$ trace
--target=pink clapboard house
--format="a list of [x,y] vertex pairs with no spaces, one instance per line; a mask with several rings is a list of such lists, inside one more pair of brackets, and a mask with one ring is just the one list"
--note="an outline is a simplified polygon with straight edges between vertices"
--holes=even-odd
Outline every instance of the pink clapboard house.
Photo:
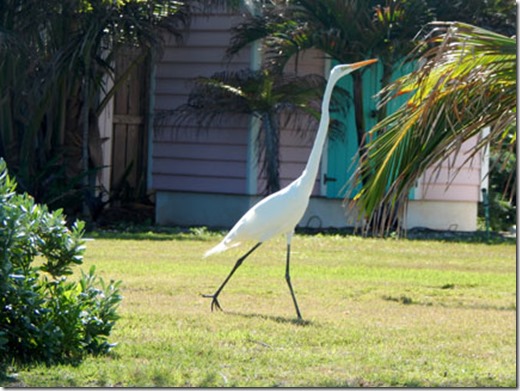
[[[147,171],[146,180],[148,189],[155,194],[157,223],[163,225],[230,227],[251,206],[261,198],[264,184],[259,172],[256,143],[258,128],[253,119],[237,121],[235,117],[228,122],[217,124],[210,129],[198,130],[186,128],[173,132],[160,121],[149,120],[147,143]],[[190,80],[199,76],[209,76],[218,71],[257,68],[261,61],[262,52],[256,46],[244,51],[230,62],[224,61],[224,54],[231,36],[229,29],[240,21],[240,16],[221,12],[213,15],[195,18],[185,43],[179,47],[172,38],[151,72],[150,95],[150,107],[154,113],[172,109],[186,102],[191,87]],[[457,161],[446,162],[438,175],[425,174],[411,193],[404,224],[405,228],[421,227],[444,230],[472,231],[477,229],[477,209],[486,166],[480,158],[462,164],[465,159],[463,152]],[[348,179],[352,145],[347,133],[343,140],[329,140],[323,154],[320,170],[309,206],[299,226],[318,228],[353,226],[356,222],[355,211],[344,208],[344,184]],[[281,186],[285,186],[302,172],[315,136],[303,137],[290,129],[283,129],[281,137]],[[328,74],[332,62],[316,51],[307,51],[299,58],[298,73]],[[449,166],[462,167],[454,178]],[[366,103],[366,110],[374,110],[376,102]],[[466,143],[465,148],[471,148],[471,143]]]

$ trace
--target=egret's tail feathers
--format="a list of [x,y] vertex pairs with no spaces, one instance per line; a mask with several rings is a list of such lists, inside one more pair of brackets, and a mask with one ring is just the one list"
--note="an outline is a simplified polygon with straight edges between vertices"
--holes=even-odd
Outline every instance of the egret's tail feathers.
[[204,257],[204,258],[209,256],[215,254],[225,251],[236,246],[240,245],[240,242],[231,243],[230,245],[229,241],[227,244],[225,240],[218,244],[214,247],[205,252]]
[[205,252],[204,257],[207,257],[217,253],[223,252],[229,248],[222,242],[219,243],[219,244]]

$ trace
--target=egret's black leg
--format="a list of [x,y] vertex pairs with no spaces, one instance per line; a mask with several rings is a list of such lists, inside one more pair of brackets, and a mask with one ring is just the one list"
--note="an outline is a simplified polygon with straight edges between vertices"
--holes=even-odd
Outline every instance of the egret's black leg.
[[206,298],[212,298],[211,308],[212,312],[215,308],[222,311],[222,309],[218,301],[218,297],[224,287],[230,279],[234,273],[247,257],[263,243],[259,242],[244,255],[238,259],[236,263],[227,277],[221,285],[213,295],[203,294],[202,296]]
[[287,252],[286,265],[286,269],[285,278],[289,287],[296,311],[298,319],[302,319],[302,318],[294,292],[292,286],[290,276],[290,244],[287,244]]

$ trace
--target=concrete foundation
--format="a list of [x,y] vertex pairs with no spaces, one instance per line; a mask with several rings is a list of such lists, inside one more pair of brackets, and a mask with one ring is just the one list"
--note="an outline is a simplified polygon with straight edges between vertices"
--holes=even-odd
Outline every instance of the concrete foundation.
[[[156,193],[156,223],[162,225],[199,226],[206,226],[216,228],[230,228],[252,206],[262,198],[258,196],[180,192],[160,192]],[[419,227],[438,230],[473,231],[477,230],[477,203],[471,202],[412,201],[409,204],[403,228],[409,229]],[[306,212],[298,227],[321,228],[342,228],[355,226],[357,214],[356,210],[346,210],[341,199],[331,199],[323,197],[312,197]]]
[[405,219],[404,228],[408,229],[416,227],[422,227],[437,230],[466,231],[476,231],[477,227],[477,202],[453,201],[448,202],[444,201],[410,201]]

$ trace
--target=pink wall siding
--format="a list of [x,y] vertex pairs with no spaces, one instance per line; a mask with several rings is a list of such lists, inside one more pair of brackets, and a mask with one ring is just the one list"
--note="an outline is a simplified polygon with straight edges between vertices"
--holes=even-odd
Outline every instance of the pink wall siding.
[[[233,193],[244,193],[246,189],[246,169],[248,134],[248,120],[240,121],[232,119],[230,123],[216,125],[210,129],[198,130],[189,127],[173,132],[168,128],[167,121],[156,126],[153,146],[152,185],[155,190]],[[220,13],[205,17],[199,17],[193,20],[192,27],[183,46],[177,46],[173,40],[166,46],[163,56],[157,65],[156,78],[155,110],[170,110],[186,102],[192,86],[189,81],[199,76],[209,76],[216,72],[231,69],[241,69],[249,67],[249,54],[246,50],[229,65],[223,58],[230,39],[229,28],[239,22],[239,16],[224,13]]]
[[[249,120],[231,120],[227,123],[202,131],[186,128],[171,134],[165,125],[156,127],[153,146],[152,185],[155,190],[247,194],[247,154],[249,138]],[[190,80],[198,76],[208,76],[217,71],[248,68],[250,64],[250,53],[245,51],[229,65],[223,59],[230,37],[229,28],[240,21],[240,16],[222,13],[208,17],[200,17],[194,20],[184,46],[177,46],[173,40],[166,47],[162,59],[157,63],[155,105],[155,110],[170,110],[185,102],[191,88]],[[480,193],[480,159],[474,159],[473,163],[467,163],[447,188],[452,176],[448,176],[448,163],[444,164],[438,176],[432,176],[430,169],[421,179],[416,198],[422,200],[478,201]],[[314,139],[314,134],[303,136],[293,129],[285,127],[281,134],[281,187],[285,186],[301,174],[307,161]],[[323,75],[325,67],[324,55],[315,50],[309,50],[298,57],[298,74],[314,73]],[[259,174],[258,181],[258,193],[262,193],[265,186],[265,179]],[[286,71],[295,72],[294,61],[286,66]],[[319,196],[319,173],[313,195]],[[474,145],[476,140],[463,145],[467,149]],[[456,164],[460,165],[464,159],[463,152]]]
[[[440,170],[435,171],[435,167],[427,170],[420,182],[420,196],[415,198],[420,200],[441,201],[471,201],[478,202],[481,190],[481,163],[480,154],[469,161],[464,163],[468,156],[468,151],[474,147],[479,139],[475,137],[462,144],[461,149],[456,159],[450,158],[442,163]],[[459,166],[461,171],[457,171]]]

